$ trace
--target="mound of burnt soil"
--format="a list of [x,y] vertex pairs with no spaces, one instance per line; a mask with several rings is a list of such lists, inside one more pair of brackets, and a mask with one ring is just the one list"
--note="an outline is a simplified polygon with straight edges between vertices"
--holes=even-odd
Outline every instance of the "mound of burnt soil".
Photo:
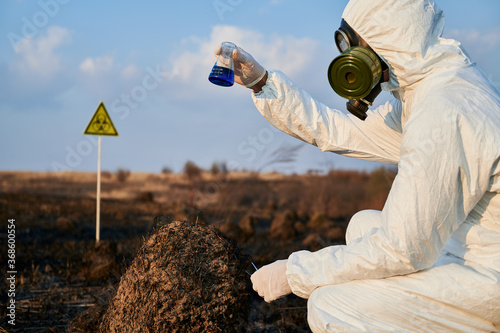
[[109,302],[103,315],[96,324],[101,332],[232,332],[245,331],[249,310],[249,294],[250,290],[249,277],[245,270],[249,262],[248,257],[242,255],[235,243],[222,236],[217,230],[198,223],[182,222],[171,222],[157,228],[143,243],[127,271],[122,277],[115,295]]

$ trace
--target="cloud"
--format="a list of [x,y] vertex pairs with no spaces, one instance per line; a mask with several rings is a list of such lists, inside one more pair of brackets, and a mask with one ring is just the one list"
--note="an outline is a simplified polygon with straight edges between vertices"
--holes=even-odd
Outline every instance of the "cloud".
[[222,41],[231,41],[247,51],[262,65],[266,68],[278,68],[290,75],[297,76],[307,71],[319,46],[317,41],[309,38],[298,38],[291,36],[285,36],[277,34],[265,35],[256,31],[227,25],[218,25],[213,27],[208,38],[191,37],[183,41],[184,50],[180,52],[174,52],[170,58],[167,65],[170,70],[169,81],[177,83],[177,90],[182,89],[183,85],[179,86],[178,83],[189,84],[190,91],[193,87],[204,90],[211,85],[207,85],[207,78],[215,59],[214,50]]
[[140,73],[140,71],[135,65],[131,64],[129,65],[127,65],[121,72],[121,77],[125,79],[134,79],[139,77]]
[[36,77],[37,80],[44,79],[49,79],[57,75],[62,69],[62,57],[54,51],[61,46],[71,42],[71,35],[68,29],[56,26],[52,26],[47,29],[47,34],[36,39],[24,39],[15,49],[17,57],[11,67],[12,71],[28,78]]
[[[148,96],[155,94],[167,99],[174,100],[187,109],[191,107],[202,108],[203,103],[220,97],[221,92],[227,92],[208,83],[208,75],[214,63],[214,49],[224,40],[232,41],[249,52],[266,68],[278,68],[294,79],[303,79],[308,81],[312,73],[318,73],[317,56],[322,54],[318,41],[311,39],[278,34],[264,34],[253,30],[227,25],[215,25],[207,36],[191,36],[180,41],[178,45],[165,60],[152,61],[139,68],[134,63],[119,63],[114,55],[110,55],[110,50],[105,50],[105,54],[77,59],[64,58],[60,53],[60,48],[65,45],[71,43],[71,35],[68,29],[53,26],[46,29],[46,33],[35,38],[19,44],[16,58],[9,64],[0,64],[0,75],[8,79],[0,83],[0,87],[5,86],[0,93],[12,104],[28,103],[40,105],[52,104],[69,90],[77,89],[85,98],[111,100],[127,95],[143,97],[141,86],[151,87],[153,83],[158,82],[158,89],[147,90]],[[248,95],[248,90],[238,87],[225,96],[236,104],[249,101],[240,99],[242,95]],[[154,75],[150,72],[158,72],[159,67],[161,74]]]
[[15,49],[15,56],[12,62],[0,64],[0,75],[4,78],[0,83],[0,98],[5,104],[21,106],[24,108],[42,105],[53,100],[55,95],[62,93],[71,85],[71,75],[68,70],[64,57],[58,52],[61,47],[71,43],[71,34],[69,30],[65,28],[56,26],[49,26],[44,34],[40,34],[37,38],[27,38],[17,45]]
[[449,31],[446,37],[455,39],[461,42],[466,51],[470,54],[471,59],[476,62],[478,66],[494,84],[500,90],[500,69],[498,66],[497,57],[496,55],[500,53],[500,27],[494,27],[492,29],[481,31],[475,29],[463,30],[454,29]]
[[114,61],[113,57],[109,56],[102,56],[95,58],[87,58],[81,63],[79,67],[80,71],[86,74],[94,75],[94,74],[111,70],[113,66]]
[[455,29],[448,32],[446,37],[458,40],[463,44],[467,51],[469,51],[477,56],[489,55],[493,50],[500,48],[500,27],[496,27],[486,31],[480,31],[475,29],[463,30]]

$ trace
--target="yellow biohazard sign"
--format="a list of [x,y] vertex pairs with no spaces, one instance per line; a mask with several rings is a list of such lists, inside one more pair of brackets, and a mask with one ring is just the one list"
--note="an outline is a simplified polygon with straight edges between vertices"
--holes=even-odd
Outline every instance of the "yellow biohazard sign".
[[98,135],[118,136],[118,133],[102,101],[101,101],[98,107],[83,134]]

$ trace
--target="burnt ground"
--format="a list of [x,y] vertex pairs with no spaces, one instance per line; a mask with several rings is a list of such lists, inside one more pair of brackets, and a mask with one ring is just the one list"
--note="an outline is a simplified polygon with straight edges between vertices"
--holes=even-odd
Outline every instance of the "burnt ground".
[[[15,219],[16,279],[15,299],[16,305],[15,326],[8,324],[7,307],[0,307],[0,332],[70,332],[70,321],[106,303],[116,291],[121,277],[131,264],[141,245],[154,229],[157,221],[165,217],[171,220],[196,222],[201,220],[236,242],[242,253],[249,256],[257,267],[285,258],[293,251],[304,249],[315,251],[325,246],[342,243],[349,216],[364,208],[380,209],[391,183],[387,174],[374,180],[373,174],[346,172],[321,176],[289,176],[275,180],[261,180],[257,174],[247,178],[214,182],[199,179],[175,183],[170,179],[167,188],[170,193],[167,200],[158,200],[158,192],[141,190],[135,196],[121,199],[106,198],[101,200],[101,241],[97,245],[95,239],[95,199],[87,196],[87,190],[92,188],[92,183],[31,180],[22,186],[5,186],[6,182],[16,182],[16,175],[0,175],[4,186],[0,188],[0,213],[2,245],[0,256],[2,267],[7,267],[7,244],[8,220]],[[246,326],[246,332],[310,332],[307,323],[307,301],[292,295],[267,304],[253,290],[245,299],[251,303]],[[0,276],[1,303],[7,305],[9,288],[6,269],[2,269]],[[195,197],[201,193],[206,197],[202,200]],[[365,199],[368,195],[376,200],[369,202]],[[120,180],[120,186],[124,187],[127,181]],[[255,270],[249,265],[247,269],[250,273]],[[78,330],[72,331],[85,331],[82,324]],[[326,191],[331,187],[333,192]]]

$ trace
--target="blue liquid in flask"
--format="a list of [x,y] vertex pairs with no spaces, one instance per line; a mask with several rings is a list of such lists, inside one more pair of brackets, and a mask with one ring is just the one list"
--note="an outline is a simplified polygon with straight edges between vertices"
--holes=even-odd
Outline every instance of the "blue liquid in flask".
[[225,67],[221,67],[216,65],[214,65],[208,79],[214,84],[221,86],[227,86],[225,87],[232,86],[234,83],[234,70]]

